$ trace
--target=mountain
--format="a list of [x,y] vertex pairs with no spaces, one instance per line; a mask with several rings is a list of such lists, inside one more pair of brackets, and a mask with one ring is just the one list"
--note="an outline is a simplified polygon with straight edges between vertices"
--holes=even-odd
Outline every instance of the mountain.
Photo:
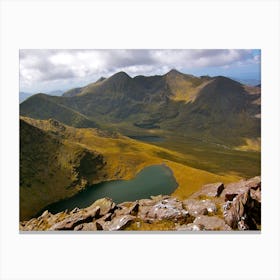
[[82,88],[77,88],[71,89],[67,91],[62,94],[64,96],[70,97],[78,95],[82,90],[84,88],[80,87]]
[[56,101],[57,97],[52,97],[45,94],[40,93],[33,96],[20,105],[20,114],[23,116],[27,116],[32,118],[45,119],[54,118],[64,123],[77,127],[97,127],[96,123],[88,118],[82,114],[70,108],[63,105]]
[[[19,103],[21,103],[36,93],[20,92],[19,93]],[[46,94],[54,96],[60,96],[65,92],[61,90],[53,90],[55,91],[51,91],[44,93]]]
[[87,149],[71,142],[58,137],[56,134],[63,132],[66,128],[56,121],[50,120],[48,125],[54,127],[56,132],[45,131],[32,125],[28,119],[21,118],[20,121],[20,218],[31,217],[45,205],[64,196],[71,195],[87,185],[93,176],[99,177],[95,174],[105,165],[104,160],[102,155],[96,152]]
[[258,99],[259,95],[255,94],[250,94],[243,85],[228,78],[222,76],[218,76],[210,80],[206,85],[202,87],[196,95],[194,100],[186,104],[178,109],[179,113],[175,118],[169,120],[168,125],[166,122],[165,126],[169,129],[175,128],[183,130],[187,134],[194,134],[203,136],[206,138],[218,138],[222,135],[225,142],[234,143],[229,138],[231,137],[240,138],[240,136],[252,138],[260,137],[260,122],[254,116],[260,112],[259,104],[253,104]]
[[[34,216],[47,205],[72,196],[89,186],[105,181],[118,180],[127,180],[132,178],[146,166],[164,164],[171,168],[179,186],[173,194],[177,197],[184,198],[196,190],[199,186],[208,182],[222,181],[229,182],[240,179],[240,176],[230,174],[224,175],[219,175],[209,171],[205,171],[192,165],[193,157],[164,148],[134,140],[116,133],[95,128],[76,128],[65,125],[53,119],[43,120],[21,117],[20,122],[20,220],[28,219]],[[210,158],[220,161],[218,154]],[[237,165],[240,166],[240,158]]]
[[[38,96],[33,101],[33,106],[27,106],[25,102],[21,104],[20,113],[26,116],[45,119],[52,117],[75,127],[80,124],[67,116],[61,117],[61,110],[49,110],[49,104],[56,104],[58,108],[62,107],[80,114],[89,121],[94,121],[92,125],[86,124],[90,127],[97,123],[113,128],[117,127],[122,132],[126,134],[131,132],[146,133],[153,129],[172,132],[177,135],[186,135],[200,139],[205,138],[220,143],[226,142],[231,145],[242,145],[246,139],[260,137],[260,121],[259,117],[260,111],[260,96],[260,88],[246,86],[223,76],[211,77],[206,76],[198,77],[181,73],[174,69],[164,75],[131,77],[124,72],[117,73],[110,77],[77,89],[73,89],[65,93],[62,97]],[[33,114],[36,109],[36,115]]]
[[55,96],[59,96],[63,95],[64,91],[60,90],[52,90],[54,91],[50,91],[46,92],[46,94]]
[[19,103],[21,103],[34,94],[31,93],[23,92],[19,92]]

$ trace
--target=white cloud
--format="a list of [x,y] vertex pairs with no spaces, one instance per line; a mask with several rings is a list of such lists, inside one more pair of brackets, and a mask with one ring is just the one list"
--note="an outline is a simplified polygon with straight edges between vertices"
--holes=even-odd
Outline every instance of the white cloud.
[[158,50],[88,50],[20,50],[20,85],[21,89],[45,90],[54,89],[59,86],[69,88],[75,85],[93,82],[101,76],[109,76],[119,71],[126,71],[130,76],[141,75],[145,75],[162,74],[173,68],[180,70],[185,69],[194,69],[206,67],[216,67],[227,68],[236,65],[256,64],[260,62],[260,56],[253,53],[253,50]]

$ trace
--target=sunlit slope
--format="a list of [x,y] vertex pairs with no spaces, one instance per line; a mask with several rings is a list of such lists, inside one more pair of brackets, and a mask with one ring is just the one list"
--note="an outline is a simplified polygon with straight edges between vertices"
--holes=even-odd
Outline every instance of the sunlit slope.
[[61,97],[54,97],[43,95],[37,95],[22,103],[20,107],[21,114],[30,117],[41,119],[54,118],[69,125],[77,127],[95,127],[96,123],[103,127],[110,128],[123,127],[127,130],[137,128],[141,134],[150,129],[167,131],[179,135],[205,139],[222,144],[226,144],[236,147],[244,146],[249,141],[253,142],[260,137],[260,88],[245,86],[231,79],[222,76],[212,77],[197,77],[172,70],[164,75],[131,77],[124,72],[120,72],[109,77],[90,84],[84,87],[70,90]]
[[176,131],[181,130],[186,136],[191,135],[199,138],[210,139],[217,142],[233,145],[237,145],[243,143],[245,138],[249,138],[254,139],[260,137],[260,119],[255,117],[260,111],[260,105],[254,103],[260,96],[249,94],[241,84],[230,79],[220,76],[207,83],[199,92],[195,99],[181,107],[177,116],[162,123],[162,127],[167,129]]
[[181,163],[187,156],[178,152],[137,141],[118,134],[106,132],[96,129],[73,128],[52,120],[37,120],[29,118],[22,118],[21,135],[21,188],[21,217],[25,218],[35,214],[41,209],[50,203],[72,195],[89,184],[107,180],[122,179],[131,179],[145,166],[164,163],[172,169],[179,186],[173,195],[184,198],[199,188],[201,184],[220,181],[226,182],[235,181],[241,177],[234,175],[226,175],[222,176],[190,167]]
[[[103,179],[104,174],[107,174],[103,157],[100,153],[85,148],[77,144],[38,128],[27,122],[25,118],[20,120],[20,217],[23,218],[31,217],[45,205],[62,197],[71,195],[83,188],[89,183]],[[54,126],[59,130],[65,129],[55,121],[50,121],[50,125]]]
[[61,97],[52,96],[44,94],[37,94],[32,96],[20,105],[20,115],[27,116],[32,118],[45,119],[54,118],[66,124],[78,127],[95,127],[97,126],[95,122],[89,119],[84,115],[75,110],[57,102]]

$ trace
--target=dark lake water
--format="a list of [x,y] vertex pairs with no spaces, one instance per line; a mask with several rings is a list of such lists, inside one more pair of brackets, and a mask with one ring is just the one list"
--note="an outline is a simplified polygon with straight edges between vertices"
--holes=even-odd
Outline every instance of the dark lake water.
[[54,203],[44,208],[39,214],[40,215],[44,210],[48,209],[48,211],[54,214],[68,209],[70,211],[76,207],[83,208],[90,206],[94,201],[100,198],[107,197],[112,198],[115,203],[119,203],[127,201],[132,201],[144,198],[148,198],[152,195],[166,194],[170,194],[177,188],[177,183],[170,168],[164,165],[152,165],[141,170],[134,179],[128,180],[120,180],[105,182],[90,186],[83,191],[70,198]]
[[155,135],[151,135],[135,136],[130,136],[132,135],[128,136],[130,138],[141,141],[146,142],[152,142],[150,143],[157,142],[162,142],[166,139],[165,138]]

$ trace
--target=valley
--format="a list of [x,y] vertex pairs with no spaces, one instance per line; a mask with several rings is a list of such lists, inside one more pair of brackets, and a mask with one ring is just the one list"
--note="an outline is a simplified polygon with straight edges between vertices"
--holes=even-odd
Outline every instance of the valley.
[[[103,78],[92,84],[65,92],[62,96],[51,96],[41,93],[32,96],[20,104],[20,221],[27,220],[41,213],[49,205],[56,205],[72,199],[77,196],[85,199],[87,190],[97,188],[112,181],[120,183],[113,186],[115,192],[128,192],[129,188],[137,193],[133,186],[128,185],[128,189],[121,188],[132,180],[136,180],[146,169],[155,166],[164,166],[171,171],[176,187],[162,193],[165,187],[164,179],[155,177],[162,187],[153,185],[153,172],[138,184],[139,189],[143,183],[143,196],[139,197],[143,199],[152,195],[166,194],[182,201],[199,190],[202,185],[218,182],[228,183],[260,175],[261,170],[260,135],[260,87],[245,86],[226,77],[197,77],[172,70],[161,76],[137,76],[132,78],[122,71],[108,78]],[[124,196],[123,201],[117,199],[117,203],[138,199],[137,196],[129,198]],[[93,199],[103,198],[98,194],[94,194]],[[108,193],[100,192],[105,196],[111,196],[108,188]],[[64,210],[58,207],[58,211]]]
[[[212,182],[221,181],[228,182],[237,180],[241,177],[235,174],[218,175],[204,170],[191,167],[180,162],[187,158],[184,154],[146,143],[134,140],[117,133],[106,132],[98,129],[90,129],[69,127],[53,120],[38,120],[22,117],[21,121],[24,125],[21,125],[21,186],[20,190],[21,204],[21,217],[24,219],[32,217],[47,205],[57,201],[74,195],[88,186],[102,182],[121,179],[126,180],[133,178],[145,167],[158,164],[165,164],[172,170],[178,186],[174,193],[178,197],[185,198],[206,182]],[[28,145],[24,143],[25,131],[25,124],[29,124],[32,129],[45,134],[51,139],[59,143],[63,143],[62,147],[54,152],[54,158],[47,160],[41,158],[42,149],[46,149],[49,154],[51,150],[51,145],[40,142],[39,147],[34,146],[33,141]],[[99,161],[95,163],[94,158],[84,156],[85,150],[89,154],[99,155]],[[36,166],[35,170],[29,168],[30,164]],[[27,134],[35,136],[33,130]],[[46,171],[46,166],[50,166],[53,168]],[[60,164],[59,160],[60,158],[64,160]],[[66,147],[71,148],[68,152]],[[25,162],[30,162],[29,165]],[[82,162],[82,168],[80,168]]]

